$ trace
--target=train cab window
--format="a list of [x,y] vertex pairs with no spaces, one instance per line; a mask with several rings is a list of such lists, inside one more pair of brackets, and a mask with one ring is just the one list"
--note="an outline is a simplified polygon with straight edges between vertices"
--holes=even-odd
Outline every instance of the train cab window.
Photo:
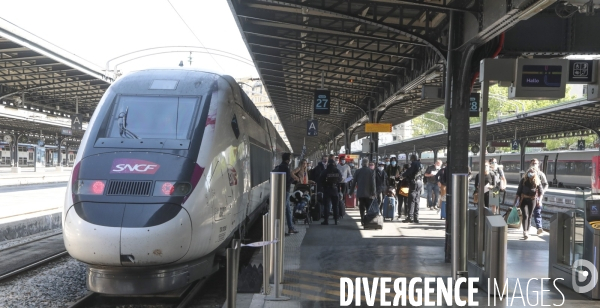
[[154,139],[190,139],[190,133],[198,99],[199,98],[181,97],[157,97],[135,96],[121,96],[114,110],[107,132],[106,137],[111,138]]

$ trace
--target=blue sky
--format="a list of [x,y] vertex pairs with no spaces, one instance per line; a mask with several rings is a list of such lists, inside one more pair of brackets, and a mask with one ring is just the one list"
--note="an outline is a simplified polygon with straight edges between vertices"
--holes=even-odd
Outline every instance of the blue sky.
[[[202,51],[202,46],[230,53],[229,57],[251,60],[226,0],[120,0],[84,1],[62,0],[44,1],[38,0],[7,1],[0,12],[1,18],[69,52],[94,64],[100,69],[104,69],[106,61],[137,50],[167,46],[196,46],[196,49],[184,49],[191,51]],[[255,68],[246,62],[219,56],[217,51],[211,54],[192,52],[192,66],[205,68],[231,75],[236,78],[249,76],[258,77]],[[182,59],[188,67],[189,52],[170,52],[141,58],[119,64],[118,69],[124,72],[149,67],[160,67],[177,66]],[[131,58],[126,57],[109,62],[111,69],[118,63]],[[175,51],[175,49],[155,49],[154,52],[163,51]]]

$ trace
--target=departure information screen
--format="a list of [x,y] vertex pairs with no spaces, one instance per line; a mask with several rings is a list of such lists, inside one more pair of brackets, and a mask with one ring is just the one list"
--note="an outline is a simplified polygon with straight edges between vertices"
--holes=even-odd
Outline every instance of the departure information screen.
[[600,201],[598,200],[587,200],[586,203],[586,217],[587,221],[600,221]]
[[558,65],[524,65],[522,70],[522,74],[521,87],[561,87],[562,66]]

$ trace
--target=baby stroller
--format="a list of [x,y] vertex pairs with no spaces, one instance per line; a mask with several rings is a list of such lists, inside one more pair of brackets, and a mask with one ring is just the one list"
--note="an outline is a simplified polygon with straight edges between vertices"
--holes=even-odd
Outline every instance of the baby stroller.
[[294,223],[300,220],[303,220],[305,224],[310,224],[313,220],[310,214],[310,211],[313,206],[312,202],[314,200],[313,196],[316,191],[316,184],[300,184],[295,187],[296,191],[293,192],[290,196],[290,201],[293,206],[292,214]]

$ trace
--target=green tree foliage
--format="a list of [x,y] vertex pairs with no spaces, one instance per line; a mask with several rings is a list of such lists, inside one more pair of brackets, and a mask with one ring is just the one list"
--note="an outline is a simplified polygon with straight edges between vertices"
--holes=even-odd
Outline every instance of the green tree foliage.
[[[507,117],[514,116],[518,113],[522,113],[554,106],[572,101],[578,97],[571,93],[571,86],[567,85],[565,98],[558,100],[508,100],[508,88],[495,86],[490,87],[489,103],[487,120],[492,121],[500,117]],[[447,120],[443,115],[445,106],[441,106],[423,115],[413,119],[413,137],[441,132],[443,126],[435,122],[441,122],[447,130],[448,124]],[[593,146],[595,139],[594,135],[586,137],[572,137],[553,140],[545,140],[548,150],[553,150],[572,147],[581,138],[586,139],[586,146],[589,147]],[[480,117],[471,117],[470,124],[480,123]],[[510,151],[510,148],[500,150]]]

